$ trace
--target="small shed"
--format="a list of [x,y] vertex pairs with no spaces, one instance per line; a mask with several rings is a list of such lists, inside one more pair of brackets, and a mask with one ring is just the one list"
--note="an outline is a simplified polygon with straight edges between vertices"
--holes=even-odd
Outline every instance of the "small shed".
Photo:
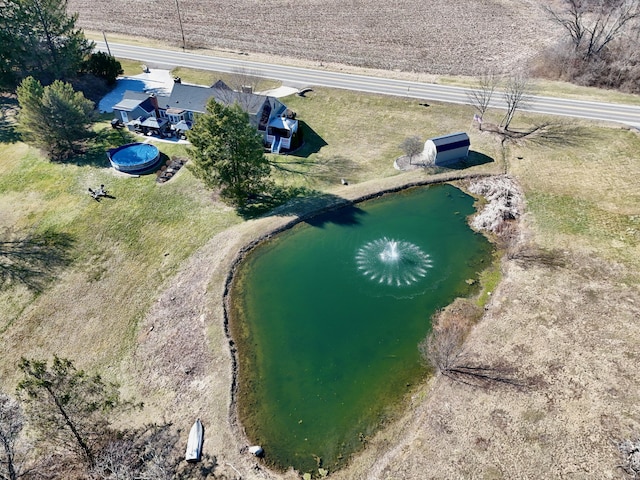
[[425,143],[423,154],[426,162],[439,166],[447,165],[468,157],[469,152],[470,142],[468,135],[464,132],[459,132],[429,139]]

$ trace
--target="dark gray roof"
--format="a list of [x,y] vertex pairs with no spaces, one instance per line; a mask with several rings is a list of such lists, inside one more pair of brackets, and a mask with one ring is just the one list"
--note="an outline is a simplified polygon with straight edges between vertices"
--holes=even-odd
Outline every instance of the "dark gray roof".
[[149,113],[153,112],[155,108],[149,95],[143,92],[138,92],[126,90],[123,95],[123,99],[112,108],[115,110],[121,110],[130,112],[139,107]]
[[223,89],[232,90],[226,83],[221,80],[217,80],[211,87],[212,88],[218,88]]
[[470,141],[468,135],[464,132],[457,132],[459,133],[450,134],[437,137],[430,139],[435,145],[438,152],[452,150],[457,148],[466,147],[470,147]]
[[237,102],[247,112],[254,115],[260,111],[264,103],[268,97],[261,95],[242,93],[225,88],[202,87],[202,86],[174,83],[170,98],[163,97],[159,98],[160,105],[164,108],[179,108],[201,113],[205,113],[208,100],[213,97],[218,102],[227,105],[231,105]]

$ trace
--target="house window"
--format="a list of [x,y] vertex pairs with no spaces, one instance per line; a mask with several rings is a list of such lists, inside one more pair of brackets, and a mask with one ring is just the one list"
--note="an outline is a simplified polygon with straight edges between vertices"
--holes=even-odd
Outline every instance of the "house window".
[[129,121],[127,112],[123,111],[121,111],[121,118],[123,123],[127,123]]

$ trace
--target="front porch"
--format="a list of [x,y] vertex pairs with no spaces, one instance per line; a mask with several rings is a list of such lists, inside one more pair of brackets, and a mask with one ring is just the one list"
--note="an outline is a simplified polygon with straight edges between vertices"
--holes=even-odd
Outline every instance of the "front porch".
[[266,135],[266,142],[270,147],[270,152],[273,153],[278,154],[283,150],[288,151],[298,146],[297,138],[298,126],[298,121],[292,118],[281,116],[272,119],[268,125]]

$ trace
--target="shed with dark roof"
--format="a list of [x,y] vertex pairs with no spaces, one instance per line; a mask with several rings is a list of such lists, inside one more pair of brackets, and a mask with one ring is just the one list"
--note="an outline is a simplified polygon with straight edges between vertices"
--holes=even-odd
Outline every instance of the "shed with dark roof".
[[468,157],[470,144],[470,140],[468,136],[464,131],[433,138],[426,141],[423,153],[426,163],[442,166],[447,165]]

